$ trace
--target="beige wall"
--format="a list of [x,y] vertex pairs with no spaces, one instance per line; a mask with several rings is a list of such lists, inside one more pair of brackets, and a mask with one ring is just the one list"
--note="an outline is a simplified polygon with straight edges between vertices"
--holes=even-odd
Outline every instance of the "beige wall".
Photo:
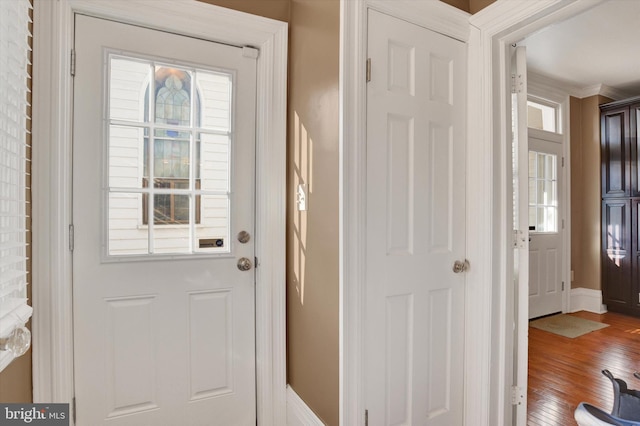
[[[338,124],[339,102],[338,93],[340,0],[200,0],[213,4],[285,21],[290,22],[289,65],[287,187],[288,191],[287,244],[287,367],[288,383],[313,411],[328,425],[338,425],[339,405],[339,352],[338,201]],[[308,211],[297,212],[295,202],[295,190],[300,182],[308,185]]]
[[220,6],[256,15],[287,22],[289,22],[289,18],[290,0],[198,0],[203,2]]
[[455,7],[464,11],[469,12],[470,8],[470,0],[440,0],[443,2]]
[[571,224],[572,228],[571,239],[572,252],[571,257],[571,268],[574,272],[574,280],[572,284],[572,288],[582,287],[597,290],[601,290],[601,222],[600,137],[600,114],[599,105],[611,101],[609,98],[597,95],[582,99],[570,98],[571,174]]
[[[288,363],[288,380],[291,386],[327,425],[338,425],[339,401],[339,347],[338,202],[339,148],[338,143],[339,93],[339,32],[340,0],[291,0],[291,24],[289,93],[289,143],[288,176],[289,200],[287,269]],[[309,190],[307,212],[297,212],[294,200],[295,189],[299,183],[307,183]]]
[[496,1],[497,0],[469,0],[469,13],[474,14],[478,12]]
[[464,11],[474,14],[496,1],[497,0],[440,0]]

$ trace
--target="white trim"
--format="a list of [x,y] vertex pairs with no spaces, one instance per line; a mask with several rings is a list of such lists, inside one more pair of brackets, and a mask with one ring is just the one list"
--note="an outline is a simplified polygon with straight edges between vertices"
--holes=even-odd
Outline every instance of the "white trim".
[[607,312],[607,307],[603,303],[602,292],[603,291],[585,288],[573,288],[571,291],[571,303],[569,311],[570,312],[586,311],[598,314],[602,314]]
[[[340,319],[340,425],[364,425],[364,379],[363,375],[364,305],[366,271],[365,266],[365,243],[363,239],[366,223],[366,96],[365,67],[367,44],[366,15],[369,7],[466,42],[469,38],[468,15],[436,1],[423,2],[392,0],[341,0],[340,79]],[[474,424],[489,425],[488,421],[478,423],[477,419],[488,418],[489,358],[490,343],[488,338],[490,311],[490,288],[483,284],[487,270],[486,263],[482,261],[475,267],[475,259],[485,259],[490,247],[468,244],[467,251],[473,264],[467,279],[465,350],[465,418],[473,420]],[[489,220],[491,211],[486,206],[486,200],[478,198],[470,190],[467,200],[474,198],[468,206],[467,225],[481,232],[476,225],[479,218]],[[470,144],[467,150],[467,159],[479,158],[486,160],[489,152]],[[491,169],[490,164],[483,163],[466,175],[468,182]],[[491,185],[488,179],[482,182],[490,189]],[[469,117],[478,116],[477,111],[472,111]],[[487,315],[477,315],[486,311]]]
[[572,96],[580,99],[596,95],[600,95],[608,97],[614,100],[620,100],[628,98],[635,94],[627,92],[602,84],[598,84],[590,86],[580,86],[570,82],[556,80],[541,73],[529,71],[528,75],[530,87],[540,88],[545,92],[553,95],[564,94],[568,96]]
[[34,25],[33,132],[34,145],[33,160],[33,255],[34,351],[33,356],[34,402],[70,402],[73,395],[71,256],[68,247],[68,227],[71,217],[71,159],[72,81],[69,71],[69,54],[73,41],[73,14],[77,12],[235,45],[247,45],[259,48],[257,94],[257,197],[256,252],[260,262],[256,275],[256,299],[257,417],[260,425],[283,425],[286,421],[285,227],[286,127],[286,92],[288,25],[284,23],[190,0],[130,0],[124,3],[105,0],[35,0]]
[[[477,73],[476,84],[469,84],[470,109],[477,115],[470,114],[470,134],[478,138],[469,142],[469,169],[474,169],[482,160],[473,156],[472,148],[480,150],[475,152],[490,156],[493,162],[485,162],[486,169],[477,174],[469,173],[468,198],[476,197],[484,200],[480,205],[480,211],[491,209],[488,217],[476,218],[468,236],[470,245],[477,244],[487,251],[483,255],[488,263],[482,265],[487,271],[480,283],[483,287],[483,294],[490,298],[476,301],[478,305],[486,303],[487,309],[480,308],[479,321],[491,323],[490,332],[480,331],[477,338],[489,340],[494,350],[490,353],[492,369],[490,380],[491,385],[477,391],[482,392],[490,391],[489,423],[483,416],[477,424],[503,425],[512,424],[513,413],[510,398],[511,388],[514,384],[524,390],[527,383],[515,383],[515,372],[508,367],[515,356],[514,323],[513,260],[510,235],[512,222],[507,214],[512,196],[509,172],[511,165],[507,160],[506,149],[510,149],[510,115],[505,107],[509,105],[510,76],[508,72],[510,65],[506,47],[527,35],[552,23],[577,14],[602,2],[602,0],[543,0],[535,1],[497,1],[471,18],[472,35],[469,47],[470,53],[469,69]],[[471,202],[468,209],[477,215],[479,209],[474,209]],[[525,324],[516,324],[516,328],[521,331]],[[526,351],[526,347],[518,346],[518,350]]]
[[287,386],[287,426],[324,426],[325,424],[320,419],[305,403],[290,386]]
[[389,15],[426,28],[464,42],[468,41],[469,37],[469,26],[468,21],[470,14],[443,2],[435,1],[395,0],[366,0],[367,7]]
[[340,393],[340,425],[364,425],[364,377],[363,372],[364,340],[365,258],[363,237],[365,233],[366,183],[366,84],[363,72],[366,58],[366,0],[341,0],[340,63],[339,91],[340,97],[339,136],[340,168],[339,197],[340,201],[339,238],[340,275],[339,284],[340,297],[339,348],[340,375],[339,379]]

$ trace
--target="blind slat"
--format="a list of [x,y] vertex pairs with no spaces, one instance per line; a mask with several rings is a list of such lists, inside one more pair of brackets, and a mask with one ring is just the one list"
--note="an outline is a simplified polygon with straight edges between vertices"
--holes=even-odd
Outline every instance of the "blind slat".
[[0,174],[0,333],[2,337],[29,319],[32,309],[26,305],[27,271],[27,238],[26,234],[27,208],[27,167],[28,163],[27,124],[30,120],[28,113],[28,98],[30,77],[28,72],[30,51],[29,14],[31,7],[29,0],[0,1],[0,94]]

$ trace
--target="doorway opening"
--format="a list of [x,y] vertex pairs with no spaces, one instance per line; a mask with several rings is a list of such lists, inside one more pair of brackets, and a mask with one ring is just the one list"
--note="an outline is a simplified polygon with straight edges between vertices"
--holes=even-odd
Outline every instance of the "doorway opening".
[[[594,194],[582,197],[584,199],[595,199],[596,202],[593,207],[593,215],[599,217],[596,221],[588,220],[589,225],[574,230],[573,237],[567,235],[566,241],[573,246],[571,261],[564,269],[564,275],[565,289],[580,296],[573,299],[564,308],[569,311],[586,310],[593,312],[600,312],[602,308],[602,301],[600,293],[600,270],[583,275],[579,281],[577,268],[583,269],[584,262],[576,263],[576,253],[580,253],[584,260],[584,253],[588,253],[593,250],[592,261],[585,267],[599,266],[600,260],[600,234],[598,226],[593,223],[600,223],[599,218],[600,212],[599,191],[600,186],[599,177],[599,132],[595,131],[589,142],[594,150],[595,166],[591,168],[594,182],[589,183],[581,182],[591,188],[595,188]],[[587,16],[589,9],[597,7],[601,2],[579,5],[575,3],[565,4],[559,2],[552,6],[541,9],[530,15],[532,22],[527,23],[521,19],[517,19],[500,34],[492,38],[500,48],[506,48],[501,53],[507,52],[506,47],[517,40],[525,39],[525,43],[528,44],[528,38],[552,31],[550,25],[554,24],[553,29],[556,29],[575,17],[583,15]],[[527,354],[528,342],[521,337],[527,335],[527,321],[523,321],[518,314],[522,307],[521,301],[508,302],[514,298],[507,296],[507,316],[511,315],[517,319],[517,333],[514,339],[514,378],[513,382],[516,386],[526,384]],[[574,98],[579,100],[586,97],[607,95],[620,96],[624,90],[614,90],[604,84],[593,85],[589,87],[580,87],[578,83],[568,81],[574,76],[565,76],[559,84],[548,84],[548,90],[562,95],[569,106],[570,100],[573,112]],[[517,424],[523,424],[526,420],[526,402],[516,408]],[[582,298],[582,294],[591,294],[597,291],[597,301],[593,304]],[[578,159],[573,158],[573,146],[570,153],[566,160],[572,167]],[[574,244],[576,232],[586,239],[584,244]],[[566,213],[568,234],[572,228],[571,213]],[[531,290],[530,283],[520,283],[519,290],[525,291]],[[597,117],[593,124],[598,128],[599,118],[598,105],[596,102],[594,110]],[[585,210],[579,205],[575,211],[573,217],[580,214],[585,215]],[[504,55],[500,60],[506,70],[510,69]],[[508,194],[511,194],[509,180],[504,181]],[[576,286],[586,285],[586,288],[575,288],[571,290],[571,281]],[[571,188],[573,193],[570,199],[575,200],[577,191]],[[509,278],[511,265],[505,265]],[[494,81],[503,81],[503,77],[494,77]],[[602,7],[615,4],[615,2],[606,2]],[[500,119],[501,125],[505,125],[508,120]],[[581,174],[588,180],[587,171]],[[570,173],[573,175],[572,183],[576,181],[574,173]],[[544,79],[553,81],[546,74]],[[591,279],[596,285],[588,285]],[[580,163],[579,165],[587,169],[585,164]],[[576,272],[574,282],[572,271]],[[586,142],[588,140],[583,135],[582,139]],[[508,98],[503,92],[503,99]],[[572,131],[570,136],[577,136]],[[528,45],[528,50],[532,47]],[[576,47],[574,51],[580,49]],[[505,160],[505,165],[509,164]]]

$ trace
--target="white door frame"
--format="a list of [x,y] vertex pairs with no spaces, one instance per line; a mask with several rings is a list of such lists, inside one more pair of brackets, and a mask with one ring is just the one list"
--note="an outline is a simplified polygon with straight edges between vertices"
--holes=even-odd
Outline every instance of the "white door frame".
[[[364,305],[366,268],[366,243],[363,239],[366,229],[366,84],[365,68],[367,45],[367,10],[371,8],[462,41],[466,43],[469,37],[468,14],[438,1],[388,0],[341,0],[340,83],[340,301],[340,425],[365,425],[365,412],[363,378],[365,309]],[[465,375],[467,382],[465,386],[465,398],[467,406],[466,418],[470,418],[468,408],[486,397],[489,383],[489,372],[476,366],[489,364],[482,362],[484,353],[488,353],[489,342],[477,338],[483,326],[471,312],[479,305],[483,305],[478,279],[484,268],[474,266],[474,259],[479,259],[467,244],[467,256],[473,264],[467,278],[465,332],[467,342],[474,342],[465,349]],[[476,204],[467,205],[467,212],[473,211]],[[472,175],[467,175],[467,185]],[[468,149],[467,158],[473,151]]]
[[257,417],[260,425],[286,425],[285,225],[286,203],[286,93],[288,24],[191,0],[133,0],[115,2],[110,0],[35,0],[34,23],[33,124],[33,329],[33,389],[35,402],[71,402],[74,394],[73,366],[72,281],[68,228],[71,221],[72,96],[73,82],[70,72],[70,54],[73,43],[74,13],[80,13],[235,45],[259,47],[257,93],[256,166],[256,251],[260,266],[256,270],[256,337]]
[[[513,1],[498,1],[470,18],[471,28],[469,70],[476,74],[470,76],[469,95],[470,116],[468,167],[479,174],[470,173],[467,198],[478,197],[484,200],[476,209],[483,214],[475,222],[478,230],[468,232],[469,245],[486,248],[487,274],[478,283],[488,294],[488,306],[480,308],[479,321],[489,325],[488,333],[477,337],[492,342],[493,349],[488,355],[491,362],[480,367],[490,372],[491,385],[481,390],[490,394],[488,405],[478,406],[478,414],[489,414],[481,417],[483,425],[510,425],[515,423],[512,396],[522,395],[526,399],[526,383],[516,383],[516,377],[526,377],[526,371],[517,374],[513,369],[513,359],[524,355],[514,353],[516,346],[521,351],[527,351],[527,321],[518,321],[514,316],[515,294],[513,290],[513,258],[512,221],[508,214],[512,200],[512,191],[509,173],[511,166],[508,153],[511,149],[510,95],[510,58],[507,54],[507,46],[548,25],[569,18],[606,0],[542,0],[536,1],[517,0]],[[514,336],[514,323],[518,333]]]

